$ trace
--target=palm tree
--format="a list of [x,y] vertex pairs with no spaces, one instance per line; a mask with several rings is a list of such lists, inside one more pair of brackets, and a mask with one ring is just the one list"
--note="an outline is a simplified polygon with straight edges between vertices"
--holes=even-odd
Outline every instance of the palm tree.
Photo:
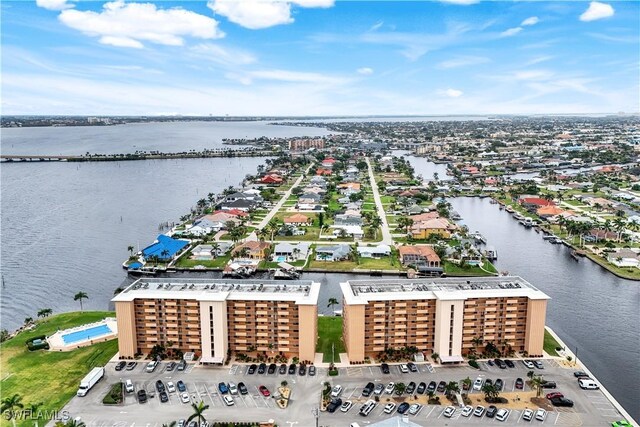
[[52,313],[52,309],[48,308],[46,308],[38,311],[37,316],[40,317],[44,318],[48,316]]
[[83,307],[82,300],[84,299],[88,299],[88,295],[86,292],[80,291],[74,297],[74,301],[79,301],[81,306],[81,311],[83,311]]
[[278,223],[277,219],[273,218],[268,223],[266,227],[266,228],[270,235],[270,239],[271,243],[273,243],[275,234],[279,229],[280,227]]
[[169,423],[164,423],[163,422],[162,427],[176,427],[177,423],[176,421],[172,421]]
[[395,393],[398,395],[402,395],[404,392],[406,388],[406,384],[402,382],[400,382],[395,384]]
[[448,396],[459,392],[460,390],[458,382],[454,381],[450,381],[445,387],[445,394]]
[[33,318],[31,317],[27,317],[26,319],[25,317],[24,323],[25,325],[29,324],[33,322]]
[[[43,402],[40,402],[36,403],[29,403],[26,409],[27,409],[32,416],[36,415],[44,404]],[[38,427],[38,417],[36,417],[35,423],[35,427]]]
[[536,397],[540,397],[542,393],[542,385],[545,381],[542,376],[539,376],[533,375],[530,381],[530,386],[536,390]]
[[66,427],[86,427],[86,425],[84,422],[75,420],[76,419],[72,419],[63,424]]
[[215,260],[216,257],[217,259],[219,248],[220,250],[220,244],[217,242],[215,242],[211,245],[212,247],[211,253]]
[[209,405],[205,405],[203,401],[200,401],[198,405],[194,403],[191,405],[194,412],[187,420],[186,424],[187,424],[192,421],[192,420],[197,419],[199,425],[201,425],[205,420],[205,418],[203,414],[205,410],[209,408]]
[[[22,398],[19,394],[15,394],[12,396],[6,398],[2,400],[1,405],[0,412],[4,414],[7,410],[10,413],[19,409],[22,409],[24,406],[22,402]],[[11,416],[11,420],[14,427],[15,427],[16,423],[15,421],[15,417]]]
[[328,308],[329,306],[332,310],[333,312],[333,308],[335,305],[339,305],[339,301],[338,303],[337,299],[332,297],[333,298],[329,298],[327,306]]
[[408,229],[413,225],[413,221],[412,219],[405,216],[401,216],[403,217],[398,218],[397,222],[398,226],[400,229],[405,231],[405,233],[408,233]]
[[495,402],[499,395],[499,392],[496,387],[492,384],[487,384],[485,383],[482,388],[482,390],[485,394],[485,397],[486,401],[491,402]]
[[133,256],[133,252],[135,248],[134,247],[133,245],[129,245],[127,248],[127,249],[130,253],[130,256]]

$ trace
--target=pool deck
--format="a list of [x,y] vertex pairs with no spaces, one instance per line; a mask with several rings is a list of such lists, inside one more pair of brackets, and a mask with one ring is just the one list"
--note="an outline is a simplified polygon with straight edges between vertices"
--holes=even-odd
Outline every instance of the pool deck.
[[[71,351],[81,347],[89,346],[96,343],[108,341],[117,338],[117,325],[116,318],[109,317],[100,321],[60,331],[60,330],[48,337],[46,339],[50,347],[50,351]],[[83,330],[101,325],[107,325],[112,332],[112,333],[98,337],[97,339],[85,339],[72,343],[66,344],[62,337],[67,334]]]

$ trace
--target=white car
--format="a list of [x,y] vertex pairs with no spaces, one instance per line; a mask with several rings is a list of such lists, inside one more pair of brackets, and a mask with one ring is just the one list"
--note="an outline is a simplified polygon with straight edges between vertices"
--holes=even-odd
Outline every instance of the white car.
[[151,373],[157,368],[158,364],[158,362],[156,361],[152,361],[148,363],[146,367],[146,371],[147,373]]
[[484,406],[478,405],[475,409],[473,413],[474,416],[480,417],[484,414],[485,410]]
[[338,385],[337,385],[335,386],[334,386],[331,393],[331,397],[337,397],[341,394],[343,389],[342,386]]
[[125,389],[127,393],[131,393],[134,392],[134,386],[133,382],[129,379],[128,378],[125,382]]
[[465,406],[462,410],[461,415],[465,417],[469,417],[473,412],[473,409],[475,409],[471,406]]
[[478,377],[474,382],[473,386],[473,390],[475,390],[480,391],[482,388],[483,382],[482,378]]
[[452,406],[448,406],[444,411],[443,414],[445,417],[450,418],[455,414],[456,408]]
[[351,409],[353,405],[352,401],[348,400],[342,404],[341,409],[340,407],[341,412],[347,412]]
[[522,362],[525,366],[526,368],[530,369],[534,369],[535,367],[534,363],[532,361],[528,360],[523,360]]
[[238,389],[236,384],[232,382],[228,383],[229,393],[233,395],[237,395],[238,393]]
[[495,417],[497,420],[502,422],[506,421],[510,414],[510,411],[506,409],[502,408],[500,409],[499,409]]
[[227,406],[231,406],[235,404],[234,399],[229,395],[224,395],[223,398],[224,402]]
[[595,390],[599,389],[599,387],[597,383],[590,379],[582,378],[578,380],[578,381],[580,388],[587,390]]
[[534,411],[530,409],[526,409],[523,411],[522,418],[527,421],[531,421],[533,419],[534,415]]
[[405,364],[401,364],[400,366],[399,364],[400,371],[403,373],[408,373],[409,371],[408,366]]
[[186,392],[182,392],[180,396],[183,403],[190,403],[190,397],[188,393]]
[[176,391],[176,390],[175,386],[173,382],[169,381],[166,385],[167,391],[168,393],[172,393]]
[[540,408],[536,411],[535,416],[536,420],[543,421],[545,420],[547,413],[547,411],[541,408]]
[[385,393],[390,394],[392,394],[395,388],[395,383],[393,382],[389,382],[385,389]]
[[392,403],[387,403],[384,408],[384,413],[389,414],[390,414],[395,410],[396,404],[391,402]]
[[374,393],[376,395],[380,395],[383,393],[384,389],[384,385],[379,383],[375,386]]
[[408,411],[410,415],[416,415],[422,406],[419,404],[412,404],[409,409]]

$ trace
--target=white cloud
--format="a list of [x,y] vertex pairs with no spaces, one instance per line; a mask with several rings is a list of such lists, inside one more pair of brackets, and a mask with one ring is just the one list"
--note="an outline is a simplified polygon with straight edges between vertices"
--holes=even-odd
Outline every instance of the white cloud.
[[605,18],[610,17],[614,15],[614,10],[612,6],[608,4],[595,1],[592,1],[586,11],[580,15],[579,19],[584,22],[588,22]]
[[513,36],[521,32],[524,29],[521,27],[513,27],[515,28],[511,28],[504,31],[499,35],[502,37],[508,37]]
[[525,63],[525,67],[526,66],[534,65],[539,63],[548,61],[555,58],[555,56],[545,55],[547,56],[538,56],[533,58]]
[[359,68],[356,70],[358,74],[365,75],[370,75],[374,73],[374,71],[372,68],[366,67],[361,67],[363,68]]
[[440,95],[452,98],[457,98],[463,95],[462,91],[450,88],[448,89],[439,91]]
[[211,39],[224,37],[224,33],[218,29],[218,22],[211,18],[178,7],[167,9],[158,9],[155,4],[145,3],[126,3],[122,0],[117,0],[112,2],[104,3],[102,12],[82,11],[74,9],[63,10],[59,16],[59,20],[64,24],[89,36],[100,37],[99,43],[121,47],[142,48],[144,41],[166,45],[179,46],[184,44],[183,36],[188,36],[204,39]]
[[384,23],[384,21],[379,21],[377,22],[369,28],[369,31],[375,31],[382,27]]
[[446,3],[458,5],[469,5],[474,4],[479,2],[481,0],[440,0],[441,2]]
[[43,8],[50,10],[62,10],[72,8],[75,6],[68,3],[67,0],[36,0],[36,5]]
[[257,79],[281,81],[285,82],[300,83],[336,84],[346,83],[347,79],[325,75],[320,73],[306,72],[301,72],[285,70],[274,69],[272,70],[263,70],[253,71],[247,74],[252,78]]
[[532,16],[522,21],[521,26],[531,26],[536,24],[539,23],[539,18],[536,16]]
[[460,56],[455,58],[441,62],[436,65],[436,68],[443,69],[447,69],[463,67],[485,63],[490,62],[490,59],[485,57],[467,56]]
[[333,6],[334,0],[292,0],[288,1],[268,0],[209,0],[207,6],[218,15],[224,16],[230,21],[249,29],[263,29],[278,25],[289,24],[294,22],[291,12],[291,8],[292,4],[307,8],[325,8]]
[[230,49],[217,45],[209,43],[202,43],[190,48],[189,51],[200,59],[205,59],[223,65],[235,66],[252,64],[257,61],[256,57],[251,53],[238,49]]

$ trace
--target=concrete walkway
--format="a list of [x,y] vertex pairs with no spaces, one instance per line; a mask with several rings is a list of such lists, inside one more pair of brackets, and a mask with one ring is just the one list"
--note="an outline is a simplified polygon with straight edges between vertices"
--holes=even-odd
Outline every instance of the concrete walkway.
[[381,243],[389,245],[393,245],[393,239],[387,221],[385,212],[383,207],[371,164],[369,159],[367,156],[366,161],[368,167],[369,177],[371,187],[374,199],[377,209],[378,216],[380,217],[382,224],[381,223],[382,231],[382,239]]
[[305,171],[285,193],[283,197],[280,200],[265,217],[257,226],[257,230],[263,229],[281,208],[290,196],[293,189],[298,186],[308,172],[312,168],[313,164],[311,164]]

